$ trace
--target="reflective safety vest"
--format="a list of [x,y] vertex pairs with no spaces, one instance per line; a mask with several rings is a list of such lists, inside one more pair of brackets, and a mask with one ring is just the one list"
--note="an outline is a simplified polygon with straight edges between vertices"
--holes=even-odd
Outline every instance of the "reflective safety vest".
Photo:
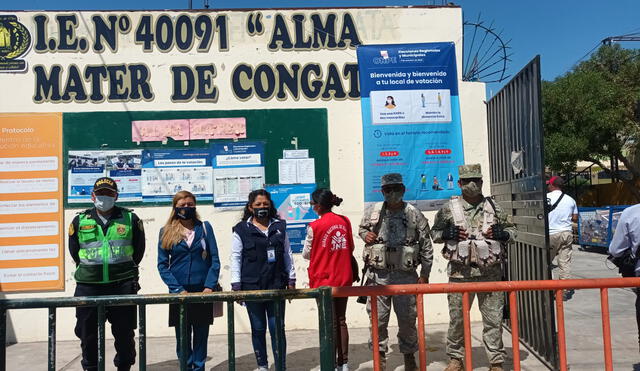
[[80,262],[75,272],[74,277],[77,282],[86,283],[108,283],[136,277],[138,268],[133,260],[133,236],[132,215],[129,211],[121,210],[122,216],[117,219],[112,219],[105,235],[101,226],[88,213],[80,214],[77,234],[79,243],[79,254]]

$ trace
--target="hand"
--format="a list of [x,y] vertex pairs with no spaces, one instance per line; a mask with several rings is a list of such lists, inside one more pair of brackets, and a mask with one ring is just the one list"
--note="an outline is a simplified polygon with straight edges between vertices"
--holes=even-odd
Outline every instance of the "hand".
[[458,233],[458,241],[464,241],[468,239],[469,235],[465,229],[463,228],[459,228]]
[[371,244],[375,242],[377,240],[378,236],[376,233],[372,232],[368,232],[365,236],[365,238],[364,240],[366,244]]
[[287,289],[291,290],[295,290],[296,288],[295,284],[293,285],[289,285],[288,284]]
[[500,225],[495,225],[490,227],[484,235],[486,239],[493,239],[495,240],[504,242],[509,241],[510,237],[509,233],[505,231],[503,227]]
[[241,283],[239,282],[234,282],[236,283],[231,283],[231,287],[232,291],[240,291],[241,289]]
[[201,292],[206,293],[211,293],[214,291],[210,288],[203,288],[205,289]]
[[428,284],[429,282],[429,278],[424,276],[420,276],[417,282],[419,284]]
[[185,290],[181,291],[179,294],[181,295],[185,295],[189,293]]

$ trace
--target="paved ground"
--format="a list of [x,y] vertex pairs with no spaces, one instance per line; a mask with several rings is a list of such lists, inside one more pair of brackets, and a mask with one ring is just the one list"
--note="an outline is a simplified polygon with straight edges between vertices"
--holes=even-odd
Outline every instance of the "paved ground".
[[[595,290],[584,290],[577,292],[565,305],[568,357],[571,370],[603,370],[602,325],[600,318],[599,292]],[[614,369],[619,370],[640,370],[637,335],[634,306],[635,295],[628,289],[611,289],[610,296],[612,338],[614,353]],[[317,334],[311,331],[292,331],[287,333],[288,347],[288,370],[317,370],[319,365]],[[40,370],[46,368],[46,343],[18,343],[7,348],[7,370]],[[175,338],[149,338],[148,342],[147,369],[161,371],[178,370],[175,354]],[[615,277],[616,273],[605,266],[605,255],[592,251],[581,251],[574,248],[574,278]],[[447,325],[429,325],[427,329],[428,369],[441,370],[445,367],[444,343]],[[368,331],[364,329],[351,329],[350,364],[352,370],[372,370],[371,354],[367,347]],[[79,363],[79,343],[74,341],[58,342],[57,353],[57,365],[59,370],[81,370]],[[249,335],[241,334],[236,337],[237,371],[248,371],[256,368]],[[212,336],[209,341],[210,360],[207,364],[207,370],[226,370],[226,336]],[[486,370],[486,358],[482,345],[480,324],[473,323],[473,348],[474,364],[481,366],[476,370]],[[547,370],[532,354],[522,347],[521,352],[523,370]],[[388,360],[389,370],[402,370],[402,356],[398,351],[396,338],[391,336],[392,348]],[[505,344],[510,357],[511,353],[510,334],[505,331]],[[110,362],[113,354],[108,351],[107,358]],[[398,331],[390,328],[390,335]],[[112,347],[109,343],[107,349],[111,351]],[[109,361],[108,368],[113,369]]]

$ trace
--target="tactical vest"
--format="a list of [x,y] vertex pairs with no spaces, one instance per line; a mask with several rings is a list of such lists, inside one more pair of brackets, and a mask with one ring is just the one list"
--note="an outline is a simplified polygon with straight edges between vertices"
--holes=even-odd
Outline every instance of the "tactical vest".
[[121,210],[121,218],[109,220],[106,236],[103,232],[103,228],[87,213],[80,214],[77,234],[80,247],[79,252],[80,262],[75,272],[74,277],[78,283],[108,283],[136,277],[138,273],[136,264],[133,260],[134,249],[132,240],[133,236],[132,215],[129,211]]
[[[267,235],[245,221],[242,221],[233,228],[233,232],[238,234],[243,244],[242,254],[241,281],[243,290],[274,289],[285,289],[288,283],[289,273],[285,270],[284,257],[284,246],[286,234],[286,223],[282,221],[273,222],[269,227]],[[275,256],[275,261],[269,263],[268,252],[271,248]]]
[[495,224],[495,208],[491,201],[485,198],[483,208],[483,219],[481,224],[477,225],[469,225],[466,219],[461,199],[456,196],[452,196],[450,203],[450,208],[455,225],[466,230],[469,235],[468,239],[464,241],[446,241],[445,245],[442,251],[444,258],[452,262],[467,265],[472,265],[480,267],[487,267],[502,262],[504,255],[502,243],[498,241],[484,238],[484,233]]
[[[409,271],[415,271],[420,262],[419,253],[419,245],[417,229],[417,221],[415,217],[408,216],[411,205],[407,202],[404,209],[404,223],[406,227],[406,238],[403,246],[388,246],[384,241],[380,240],[376,243],[364,246],[363,253],[363,259],[366,265],[378,269]],[[370,221],[375,227],[383,215],[381,215],[383,203],[376,203],[370,217]],[[379,234],[379,231],[373,231],[374,233]]]

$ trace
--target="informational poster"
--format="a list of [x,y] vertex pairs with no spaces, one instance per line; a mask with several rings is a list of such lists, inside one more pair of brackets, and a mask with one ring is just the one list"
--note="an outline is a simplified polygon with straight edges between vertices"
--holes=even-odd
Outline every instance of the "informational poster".
[[141,174],[141,164],[142,150],[104,150],[100,151],[68,151],[68,189],[67,198],[69,203],[90,203],[93,186],[98,178],[107,176],[113,178],[118,186],[119,196],[118,201],[133,202],[142,201]]
[[144,150],[142,154],[142,196],[143,202],[170,202],[175,194],[180,191],[185,190],[194,194],[198,200],[213,200],[211,157],[208,150]]
[[62,196],[63,173],[62,152],[62,114],[0,114],[0,292],[59,290],[64,290],[64,244]]
[[369,203],[383,201],[380,186],[381,176],[387,173],[401,173],[407,190],[404,198],[422,210],[433,210],[438,208],[450,197],[459,193],[457,186],[457,167],[464,163],[456,64],[454,42],[360,46],[357,50],[360,78],[363,133],[365,202]]
[[281,218],[287,221],[287,232],[293,253],[301,253],[306,235],[306,229],[309,223],[317,219],[318,215],[313,210],[310,204],[311,200],[311,195],[316,188],[316,184],[297,184],[295,185],[269,185],[266,189],[270,192],[272,200]]
[[279,184],[308,184],[316,182],[315,175],[315,161],[313,158],[309,158],[309,152],[306,148],[299,150],[283,150],[283,158],[278,160],[279,172]]
[[264,142],[228,142],[226,143],[215,143],[211,147],[213,162],[214,196],[214,207],[240,207],[245,205],[250,192],[257,189],[263,188],[265,183]]
[[69,203],[90,203],[93,186],[97,179],[105,176],[105,172],[106,156],[104,151],[68,151],[68,189],[67,198]]
[[141,180],[142,170],[142,150],[120,150],[118,151],[106,151],[105,154],[106,159],[105,164],[107,176],[111,177],[117,183],[119,194],[118,201],[122,201],[133,202],[142,200],[142,184]]

